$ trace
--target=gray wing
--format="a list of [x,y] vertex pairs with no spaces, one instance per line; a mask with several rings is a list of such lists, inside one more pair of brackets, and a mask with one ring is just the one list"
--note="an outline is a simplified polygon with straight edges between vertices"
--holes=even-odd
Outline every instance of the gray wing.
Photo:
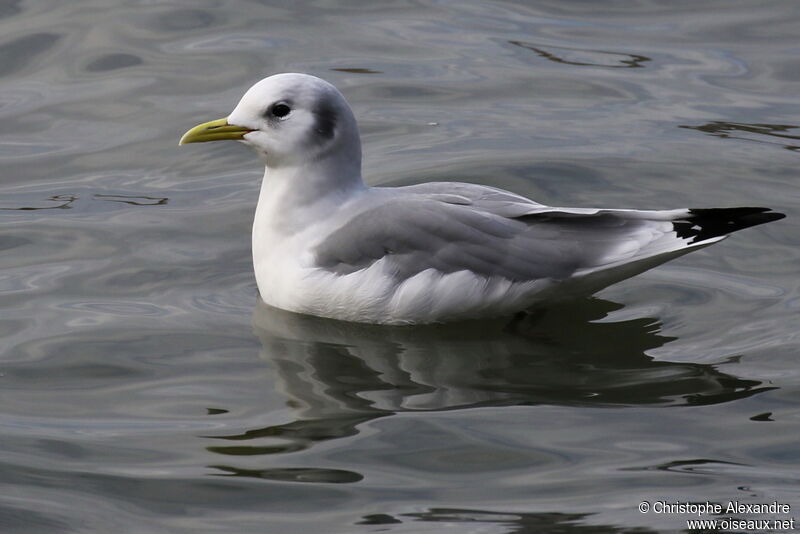
[[333,231],[314,251],[317,265],[336,273],[347,274],[363,269],[382,259],[396,278],[405,279],[428,269],[449,273],[466,270],[488,278],[498,276],[513,281],[527,281],[545,278],[559,280],[596,273],[621,279],[693,250],[719,241],[733,231],[782,218],[781,214],[762,208],[683,209],[660,211],[547,207],[506,191],[472,184],[432,183],[383,191],[382,201],[350,218]]
[[358,214],[336,229],[314,251],[318,266],[340,274],[348,274],[368,267],[384,257],[392,274],[403,280],[431,268],[444,273],[468,270],[486,277],[499,276],[512,281],[526,281],[544,278],[563,280],[579,271],[617,262],[626,257],[633,257],[647,245],[672,231],[671,223],[629,217],[608,211],[575,214],[544,207],[511,194],[504,198],[501,192],[479,200],[450,189],[445,193],[402,195]]

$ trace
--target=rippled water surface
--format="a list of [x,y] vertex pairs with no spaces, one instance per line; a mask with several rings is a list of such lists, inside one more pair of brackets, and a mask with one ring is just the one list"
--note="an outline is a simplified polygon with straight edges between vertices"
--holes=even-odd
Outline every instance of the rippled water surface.
[[[0,531],[13,533],[422,532],[539,533],[678,532],[691,516],[638,511],[640,501],[788,503],[793,512],[757,518],[788,519],[800,510],[798,315],[800,119],[800,13],[795,2],[766,0],[416,1],[259,1],[31,0],[0,2]],[[191,125],[227,115],[247,87],[265,75],[285,71],[308,72],[328,79],[342,89],[360,121],[365,147],[365,176],[372,185],[399,185],[434,179],[470,181],[504,187],[554,205],[649,207],[767,205],[790,215],[782,221],[749,230],[587,299],[523,319],[426,328],[368,327],[292,315],[258,305],[248,237],[261,171],[255,157],[235,142],[177,148],[177,140]]]

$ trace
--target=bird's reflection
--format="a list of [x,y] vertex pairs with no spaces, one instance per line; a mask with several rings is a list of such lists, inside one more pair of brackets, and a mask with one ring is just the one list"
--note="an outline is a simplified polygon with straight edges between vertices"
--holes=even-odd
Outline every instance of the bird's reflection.
[[[431,508],[424,511],[394,515],[386,514],[373,514],[365,516],[358,524],[365,525],[393,525],[407,522],[456,525],[468,530],[477,526],[504,528],[503,532],[518,534],[538,534],[544,532],[587,534],[634,532],[641,534],[648,534],[655,531],[645,528],[638,528],[629,530],[611,525],[601,525],[583,524],[584,520],[592,514],[548,512],[537,513],[498,512],[490,510],[452,508]],[[501,532],[496,528],[491,530]]]
[[[612,322],[597,322],[621,305],[597,299],[586,299],[522,318],[434,326],[394,327],[354,324],[285,312],[260,304],[254,313],[254,326],[262,344],[262,357],[274,364],[279,382],[277,386],[297,415],[295,420],[286,424],[254,429],[235,435],[215,436],[225,443],[210,449],[228,455],[268,454],[298,451],[316,442],[354,435],[362,422],[399,412],[465,409],[477,407],[546,404],[586,407],[623,406],[678,406],[721,403],[767,390],[758,381],[743,379],[718,371],[713,365],[658,361],[646,353],[675,339],[660,334],[660,324],[654,319],[642,318]],[[248,440],[276,437],[280,445],[249,447]]]

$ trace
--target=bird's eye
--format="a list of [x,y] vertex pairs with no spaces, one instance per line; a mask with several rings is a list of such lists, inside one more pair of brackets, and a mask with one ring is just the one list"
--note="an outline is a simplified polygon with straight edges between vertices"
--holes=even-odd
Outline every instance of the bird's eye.
[[282,118],[286,116],[291,112],[291,108],[288,104],[281,102],[275,104],[271,107],[270,112],[274,117]]

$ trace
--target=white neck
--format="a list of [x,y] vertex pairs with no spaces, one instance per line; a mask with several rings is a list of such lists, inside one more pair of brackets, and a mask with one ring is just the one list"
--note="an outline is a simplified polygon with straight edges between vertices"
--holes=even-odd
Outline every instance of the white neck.
[[321,220],[339,207],[349,198],[366,187],[361,177],[359,157],[349,158],[331,157],[309,162],[301,166],[288,166],[275,169],[266,167],[262,183],[253,228],[254,245],[257,239],[278,233],[287,237]]

